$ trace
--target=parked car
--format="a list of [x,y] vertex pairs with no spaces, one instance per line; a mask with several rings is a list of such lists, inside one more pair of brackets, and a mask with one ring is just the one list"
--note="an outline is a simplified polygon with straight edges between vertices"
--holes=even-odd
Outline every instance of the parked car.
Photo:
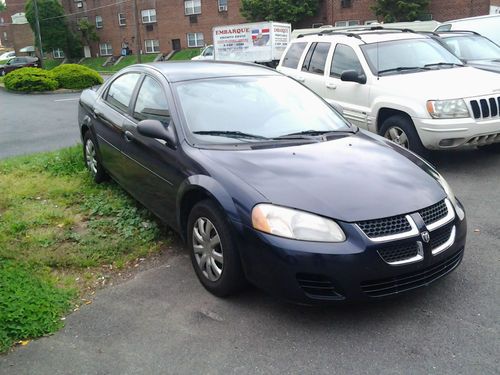
[[500,46],[494,43],[490,40],[477,33],[469,31],[452,31],[448,32],[442,32],[434,34],[434,38],[446,48],[460,59],[464,64],[484,70],[500,73]]
[[134,197],[179,233],[187,243],[195,273],[204,287],[216,296],[225,296],[240,290],[247,280],[268,291],[292,301],[309,303],[350,299],[373,299],[397,294],[427,285],[454,270],[462,260],[466,236],[466,221],[463,207],[439,173],[423,159],[385,139],[351,125],[319,96],[293,80],[265,67],[236,63],[190,61],[136,65],[123,69],[96,91],[86,90],[81,95],[78,118],[86,163],[95,181],[100,183],[108,174]]
[[16,56],[16,52],[14,51],[9,51],[0,55],[0,61],[5,60],[11,59],[12,58]]
[[450,149],[465,146],[485,146],[500,142],[500,117],[497,103],[500,96],[500,75],[464,66],[460,60],[431,37],[406,30],[387,30],[377,27],[346,32],[318,33],[293,40],[276,69],[301,82],[330,102],[337,102],[344,108],[344,116],[356,125],[379,134],[417,153],[424,154],[427,149]]
[[14,70],[25,67],[40,67],[40,60],[36,57],[32,57],[27,56],[23,57],[16,57],[8,60],[6,64],[0,66],[0,75],[4,76],[5,75]]
[[454,20],[443,23],[434,30],[437,32],[462,30],[474,31],[488,38],[500,46],[500,13],[495,15],[488,15]]
[[200,55],[194,57],[190,60],[214,60],[214,49],[213,45],[209,45],[203,49],[200,54]]

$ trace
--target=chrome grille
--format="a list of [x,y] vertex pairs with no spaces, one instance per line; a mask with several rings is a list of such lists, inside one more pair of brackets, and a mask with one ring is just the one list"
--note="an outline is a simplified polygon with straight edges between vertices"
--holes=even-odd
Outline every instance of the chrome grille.
[[419,211],[419,213],[423,220],[426,225],[431,224],[441,219],[447,215],[448,211],[444,200],[433,205]]
[[492,97],[487,99],[471,100],[470,105],[475,119],[496,117],[499,115],[500,103],[500,97]]
[[390,263],[403,262],[417,256],[419,252],[418,246],[416,242],[411,242],[413,243],[394,246],[386,247],[377,251],[385,262]]
[[358,222],[357,224],[359,227],[368,237],[373,238],[381,237],[403,233],[411,230],[410,224],[404,215],[385,218],[365,221]]

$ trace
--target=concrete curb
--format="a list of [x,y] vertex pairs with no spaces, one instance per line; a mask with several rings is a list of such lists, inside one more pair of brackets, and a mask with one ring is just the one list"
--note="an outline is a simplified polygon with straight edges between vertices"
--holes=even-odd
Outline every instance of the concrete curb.
[[48,95],[57,94],[76,93],[80,93],[84,90],[61,89],[58,89],[53,91],[37,92],[26,92],[14,91],[6,89],[3,83],[1,83],[0,86],[0,90],[2,90],[9,93],[21,95]]

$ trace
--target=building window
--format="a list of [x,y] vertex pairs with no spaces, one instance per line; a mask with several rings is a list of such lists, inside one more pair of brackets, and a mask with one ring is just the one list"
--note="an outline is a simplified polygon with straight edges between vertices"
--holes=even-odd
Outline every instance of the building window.
[[228,0],[218,0],[218,8],[219,12],[227,11],[228,9]]
[[204,44],[204,38],[203,33],[188,33],[187,35],[188,47],[202,47]]
[[146,53],[157,53],[160,51],[159,44],[159,40],[145,40],[145,43]]
[[62,59],[64,58],[64,54],[63,50],[62,50],[58,48],[59,49],[54,49],[52,53],[53,57],[53,58],[58,59]]
[[3,37],[6,42],[8,40],[8,36],[7,32],[3,32]]
[[342,27],[353,26],[360,25],[360,21],[358,20],[349,20],[347,21],[336,21],[335,23],[335,27]]
[[108,56],[112,55],[112,48],[111,43],[102,43],[100,44],[99,45],[100,51],[100,55],[103,56]]
[[187,0],[184,2],[185,8],[185,15],[201,14],[201,0]]
[[123,13],[119,13],[118,16],[119,22],[119,26],[126,26],[126,19],[124,14]]
[[147,9],[141,11],[142,18],[142,22],[145,23],[155,23],[156,21],[156,10],[154,9]]
[[4,22],[5,22],[3,17],[0,17],[0,24],[4,24]]
[[103,21],[102,16],[98,16],[100,15],[96,16],[95,20],[96,28],[102,28],[103,26]]

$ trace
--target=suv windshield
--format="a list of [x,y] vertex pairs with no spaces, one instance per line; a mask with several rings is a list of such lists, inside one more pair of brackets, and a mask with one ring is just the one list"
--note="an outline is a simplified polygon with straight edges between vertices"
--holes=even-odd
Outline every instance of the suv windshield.
[[227,143],[281,141],[300,138],[309,139],[320,134],[338,131],[352,131],[351,127],[343,118],[318,96],[290,78],[278,76],[252,76],[250,77],[231,77],[181,82],[175,87],[180,101],[189,137],[194,139],[194,143],[208,144],[213,143],[222,144]]
[[469,35],[465,36],[455,36],[442,38],[442,40],[453,53],[464,60],[500,59],[500,47],[484,37],[475,35]]
[[369,64],[371,70],[374,75],[398,74],[418,72],[424,70],[448,68],[462,65],[461,61],[437,42],[431,39],[427,38],[425,39],[412,39],[398,40],[367,44],[361,46],[362,51]]

